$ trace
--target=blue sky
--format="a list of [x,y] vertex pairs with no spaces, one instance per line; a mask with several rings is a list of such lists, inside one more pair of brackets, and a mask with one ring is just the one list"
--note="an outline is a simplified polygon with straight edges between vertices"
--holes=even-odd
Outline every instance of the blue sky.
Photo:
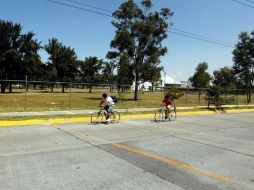
[[[97,56],[104,59],[106,54],[110,49],[110,41],[113,39],[115,30],[111,24],[112,18],[99,15],[51,3],[45,0],[1,0],[0,13],[0,19],[9,20],[23,25],[23,32],[32,31],[36,34],[36,38],[45,45],[50,37],[55,37],[64,44],[75,49],[79,59],[83,59],[88,56]],[[225,42],[231,43],[233,47],[237,42],[239,33],[243,31],[250,32],[254,30],[254,9],[238,4],[231,0],[153,0],[154,8],[152,9],[157,10],[163,7],[167,7],[173,10],[174,15],[171,19],[174,28],[205,36]],[[165,69],[166,73],[177,81],[186,80],[193,74],[197,64],[204,61],[208,62],[210,74],[215,70],[225,66],[232,66],[232,48],[217,45],[204,42],[170,33],[168,33],[168,39],[164,40],[164,45],[168,47],[168,52],[166,56],[162,57],[161,64]],[[77,1],[104,9],[115,11],[124,0],[75,0]],[[47,55],[43,50],[39,53],[45,62]],[[56,1],[69,4],[71,3],[65,0],[54,0]],[[139,4],[140,0],[135,1]],[[92,9],[84,6],[83,8]],[[249,2],[245,0],[240,1]]]

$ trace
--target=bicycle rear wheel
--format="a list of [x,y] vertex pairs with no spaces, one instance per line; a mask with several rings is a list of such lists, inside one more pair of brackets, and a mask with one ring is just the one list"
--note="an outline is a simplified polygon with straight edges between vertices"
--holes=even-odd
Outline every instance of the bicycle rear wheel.
[[176,118],[176,109],[174,108],[175,109],[171,110],[168,116],[168,118],[170,121],[174,121]]
[[120,113],[116,111],[115,110],[112,114],[111,112],[111,122],[114,123],[118,123],[120,120]]
[[91,123],[94,124],[98,124],[102,122],[103,115],[101,114],[103,113],[98,112],[100,113],[96,112],[92,114],[91,117]]
[[162,122],[164,120],[164,116],[163,112],[157,112],[156,114],[155,112],[154,118],[155,122]]

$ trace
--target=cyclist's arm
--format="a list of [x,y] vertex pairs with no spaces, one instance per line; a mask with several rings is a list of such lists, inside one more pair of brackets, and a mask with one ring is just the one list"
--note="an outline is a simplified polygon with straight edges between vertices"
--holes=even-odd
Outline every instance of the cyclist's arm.
[[99,105],[100,106],[104,107],[106,105],[106,101],[104,100],[102,100]]

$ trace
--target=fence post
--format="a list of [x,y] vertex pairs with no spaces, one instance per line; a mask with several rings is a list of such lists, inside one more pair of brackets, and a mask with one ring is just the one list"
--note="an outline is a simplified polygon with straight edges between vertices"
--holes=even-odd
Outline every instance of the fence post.
[[70,93],[69,100],[69,110],[71,110],[71,100],[72,96],[71,98],[72,90],[71,92],[72,86],[72,81],[70,79],[70,90],[69,95]]
[[27,111],[27,85],[28,87],[27,80],[27,76],[26,74],[25,81],[25,111]]
[[236,88],[236,103],[238,109],[238,90]]
[[188,91],[189,90],[185,89],[186,99],[186,107],[188,104],[188,96],[187,95]]

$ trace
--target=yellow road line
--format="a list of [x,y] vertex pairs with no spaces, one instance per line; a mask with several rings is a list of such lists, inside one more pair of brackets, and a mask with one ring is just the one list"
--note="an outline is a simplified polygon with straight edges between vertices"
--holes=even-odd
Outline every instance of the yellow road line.
[[[80,118],[70,118],[50,119],[37,119],[18,121],[0,121],[0,127],[17,126],[37,125],[43,124],[56,123],[75,123],[86,122],[90,122],[90,117],[82,117]],[[153,119],[154,115],[155,114],[137,114],[133,115],[127,115],[121,116],[121,120],[130,119]],[[210,111],[193,111],[189,112],[180,112],[176,114],[181,116],[188,115],[203,115],[218,114],[218,112]],[[250,112],[254,112],[254,109],[241,109],[237,110],[227,110],[226,114],[227,113],[235,113]]]
[[[86,135],[82,134],[78,136],[82,136],[85,139],[89,138],[93,138],[94,140],[99,141],[103,143],[110,144],[110,145],[120,149],[129,151],[138,154],[142,155],[149,158],[163,162],[167,164],[175,166],[179,168],[181,168],[194,173],[200,174],[200,175],[209,177],[215,180],[233,184],[244,186],[244,187],[249,189],[254,190],[253,186],[250,186],[250,185],[231,178],[227,177],[211,172],[204,171],[198,168],[192,166],[188,164],[175,160],[165,157],[152,153],[148,152],[132,147],[106,140],[102,139],[102,138],[91,135]],[[72,130],[66,129],[67,128],[62,128],[60,129],[69,133],[72,133]],[[58,128],[56,124],[52,123],[51,125],[56,128]]]
[[113,143],[112,146],[125,150],[139,154],[153,159],[156,160],[175,166],[179,168],[185,169],[185,170],[205,176],[209,177],[215,180],[233,184],[244,186],[246,188],[250,189],[254,189],[254,187],[250,185],[231,178],[227,177],[211,172],[204,171],[198,168],[192,166],[188,164],[175,160],[168,158],[152,153],[141,150],[131,147],[127,146],[117,143]]
[[111,144],[114,146],[118,148],[130,151],[150,158],[161,161],[168,164],[176,166],[180,168],[182,168],[192,172],[201,174],[212,178],[218,180],[231,183],[238,184],[240,183],[236,181],[236,180],[219,175],[214,173],[210,172],[203,171],[190,165],[171,159],[164,157],[151,153],[147,152],[131,147],[120,144],[114,143],[116,144]]
[[[143,151],[136,148],[132,147],[117,143],[112,143],[114,142],[106,140],[90,135],[88,136],[84,136],[84,138],[92,138],[103,143],[105,143],[110,144],[110,145],[120,149],[125,150],[151,158],[165,163],[171,165],[175,166],[179,168],[185,169],[185,170],[205,176],[209,177],[215,180],[233,184],[241,185],[249,188],[250,189],[251,189],[248,184],[245,184],[241,182],[234,179],[230,178],[211,172],[204,171],[198,168],[192,166],[188,164],[175,160],[165,157],[152,153]],[[60,128],[63,130],[70,133],[73,131],[66,129],[64,129]],[[57,128],[58,127],[54,124],[52,124],[53,126]],[[82,133],[81,136],[83,136]]]

